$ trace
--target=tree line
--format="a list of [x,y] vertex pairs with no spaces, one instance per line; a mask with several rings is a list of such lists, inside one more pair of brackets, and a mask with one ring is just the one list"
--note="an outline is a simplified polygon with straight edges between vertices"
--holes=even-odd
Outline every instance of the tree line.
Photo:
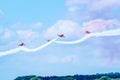
[[13,80],[120,80],[120,73],[119,72],[115,72],[115,73],[112,72],[110,73],[98,74],[100,73],[89,75],[78,75],[78,74],[71,76],[72,75],[64,76],[44,76],[46,77],[33,75],[25,76],[19,76],[15,79]]

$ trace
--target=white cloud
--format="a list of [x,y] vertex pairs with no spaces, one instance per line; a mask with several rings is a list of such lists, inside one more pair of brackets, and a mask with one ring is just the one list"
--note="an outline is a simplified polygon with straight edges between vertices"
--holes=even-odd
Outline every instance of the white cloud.
[[66,5],[69,6],[79,4],[86,3],[90,1],[91,0],[87,1],[89,0],[66,0]]
[[0,35],[1,34],[0,38],[3,40],[9,40],[13,38],[14,34],[11,30],[6,29],[2,29],[1,27]]
[[119,21],[120,23],[120,21],[114,19],[108,20],[98,19],[94,19],[96,20],[91,20],[87,22],[83,23],[83,28],[84,30],[88,30],[92,32],[105,31],[103,30],[114,29],[119,28],[120,24]]
[[27,29],[29,30],[17,30],[16,33],[17,36],[16,37],[17,41],[20,41],[18,43],[22,42],[21,41],[25,43],[27,47],[32,48],[36,47],[43,44],[44,43],[41,43],[43,39],[41,34],[39,33],[41,32],[30,30],[32,29]]
[[58,63],[60,58],[57,56],[46,56],[45,58],[45,62],[46,61],[49,63]]
[[98,10],[107,8],[116,6],[120,6],[120,1],[118,0],[98,0],[100,1],[96,0],[67,0],[66,3],[67,6],[75,6],[76,4],[76,6],[80,5],[84,5],[88,7],[88,9],[94,10]]
[[0,36],[3,34],[4,30],[2,26],[0,26]]
[[32,47],[36,47],[40,45],[41,43],[42,45],[41,41],[44,40],[40,38],[43,37],[40,33],[42,25],[42,23],[41,22],[37,22],[32,24],[26,24],[18,22],[19,23],[16,23],[12,25],[11,25],[8,27],[7,28],[3,26],[3,28],[1,25],[0,30],[0,39],[2,44],[5,45],[10,44],[17,45],[21,42],[23,42],[28,45],[25,46]]
[[68,16],[72,19],[77,20],[87,20],[99,18],[105,18],[103,19],[107,18],[105,19],[111,18],[115,18],[113,17],[118,18],[120,18],[120,17],[117,12],[118,11],[119,13],[120,8],[119,10],[120,4],[120,0],[66,0],[66,5],[68,8],[68,9],[70,16]]
[[69,7],[68,10],[70,12],[75,12],[80,9],[76,6],[71,6],[73,7]]
[[29,25],[33,28],[31,29],[39,29],[44,25],[40,22],[39,22]]
[[75,62],[77,60],[77,56],[73,55],[61,56],[49,55],[48,55],[44,57],[45,58],[43,59],[49,63],[68,63]]
[[78,24],[76,22],[69,20],[58,20],[56,23],[45,32],[45,37],[56,37],[56,35],[64,33],[62,34],[65,34],[67,36],[72,36],[70,35],[74,36],[72,35],[76,36],[77,34],[78,31],[79,33],[80,28]]
[[7,39],[11,37],[12,36],[12,32],[8,30],[7,29],[4,33],[3,37],[1,38],[6,39]]
[[36,30],[40,30],[40,28],[41,28],[43,24],[41,22],[37,22],[32,24],[26,24],[18,22],[18,23],[11,25],[11,28],[17,30],[29,30],[27,29]]
[[45,37],[48,38],[52,38],[57,36],[57,35],[62,33],[65,34],[66,37],[69,38],[71,37],[74,38],[72,37],[76,38],[84,36],[85,33],[83,33],[87,30],[93,32],[98,32],[112,29],[116,29],[119,28],[120,24],[120,21],[116,19],[105,19],[107,20],[103,19],[93,19],[95,20],[90,20],[83,23],[82,27],[80,27],[80,25],[75,22],[71,20],[60,20],[55,23],[52,27],[48,28],[48,29],[45,33]]
[[63,57],[61,60],[61,62],[65,63],[70,62],[72,62],[76,60],[78,58],[74,55],[70,55]]
[[1,19],[4,15],[4,13],[1,9],[0,11],[0,17]]
[[[108,8],[111,8],[116,6],[120,6],[120,1],[118,0],[99,0],[101,1],[97,1],[93,2],[92,6],[90,7],[94,10],[100,10]],[[89,6],[89,3],[88,4]]]
[[19,30],[15,32],[18,34],[19,38],[27,40],[34,39],[38,37],[39,37],[39,33],[37,32],[35,32],[31,30]]

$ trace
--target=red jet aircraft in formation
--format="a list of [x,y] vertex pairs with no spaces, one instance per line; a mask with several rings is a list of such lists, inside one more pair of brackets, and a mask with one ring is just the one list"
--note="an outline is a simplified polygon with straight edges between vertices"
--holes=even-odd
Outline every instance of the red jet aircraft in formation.
[[47,40],[49,42],[52,40]]
[[[61,37],[65,37],[64,34],[60,34],[57,36]],[[24,46],[25,44],[23,42],[18,45],[20,46]],[[92,32],[88,31],[85,31],[86,34],[90,34]],[[47,42],[50,42],[52,40],[47,40]]]
[[24,43],[20,43],[19,46],[24,46],[25,44]]
[[57,36],[61,37],[65,37],[64,34],[60,34]]
[[[60,34],[57,36],[61,37],[65,37],[64,34]],[[52,40],[47,40],[47,42],[50,42]]]
[[[64,34],[60,34],[57,36],[61,37],[65,37]],[[25,44],[23,42],[18,45],[20,46],[24,46]],[[86,34],[90,34],[92,32],[88,31],[85,31]],[[52,40],[47,40],[47,42],[50,42]]]
[[89,31],[85,31],[86,34],[90,34],[92,32]]

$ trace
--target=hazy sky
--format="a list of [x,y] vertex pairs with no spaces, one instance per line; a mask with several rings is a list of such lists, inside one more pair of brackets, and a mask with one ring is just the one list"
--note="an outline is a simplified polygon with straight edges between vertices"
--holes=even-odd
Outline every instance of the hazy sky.
[[[120,29],[120,0],[59,0],[61,1],[55,0],[1,0],[0,3],[0,55],[6,51],[16,48],[21,47],[17,45],[22,42],[24,42],[26,47],[31,49],[36,48],[44,44],[46,44],[48,39],[53,39],[57,37],[57,35],[62,33],[66,36],[63,38],[57,39],[63,41],[71,41],[78,40],[85,36],[85,31],[88,30],[93,33],[117,29]],[[0,56],[0,72],[1,70],[0,79],[3,80],[14,80],[17,76],[34,75],[46,76],[53,75],[63,75],[86,74],[103,73],[108,72],[115,72],[120,71],[120,61],[119,63],[120,57],[120,36],[106,36],[104,37],[92,37],[86,40],[81,43],[71,44],[59,44],[54,42],[43,49],[32,52],[22,51],[21,50],[13,54],[6,55],[4,56]]]

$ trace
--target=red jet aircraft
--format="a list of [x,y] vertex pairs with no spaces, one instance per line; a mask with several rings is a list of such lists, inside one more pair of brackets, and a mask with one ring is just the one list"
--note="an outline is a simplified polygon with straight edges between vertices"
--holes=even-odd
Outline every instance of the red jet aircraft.
[[52,40],[47,40],[49,42]]
[[65,37],[64,34],[60,34],[57,36],[61,37]]
[[85,31],[86,34],[90,34],[92,32],[89,31]]
[[20,43],[19,46],[24,46],[25,44],[24,43]]

